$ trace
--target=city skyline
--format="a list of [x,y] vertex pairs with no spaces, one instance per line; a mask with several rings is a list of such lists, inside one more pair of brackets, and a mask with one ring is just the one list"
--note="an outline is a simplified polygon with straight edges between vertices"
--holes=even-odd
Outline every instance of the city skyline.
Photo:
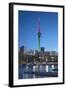
[[40,47],[44,47],[46,51],[58,51],[58,13],[54,12],[41,12],[27,11],[19,11],[18,16],[19,16],[18,19],[18,35],[19,33],[18,37],[19,35],[18,44],[19,48],[24,45],[26,47],[29,49],[36,50],[38,50],[38,35],[37,37],[38,29],[38,18],[40,18],[40,28],[41,36],[40,40],[41,38]]

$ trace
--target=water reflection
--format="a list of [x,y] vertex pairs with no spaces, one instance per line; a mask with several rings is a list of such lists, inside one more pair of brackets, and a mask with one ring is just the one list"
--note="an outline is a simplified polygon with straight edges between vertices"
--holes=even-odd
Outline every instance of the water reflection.
[[36,78],[49,77],[58,77],[58,65],[53,65],[49,64],[51,65],[48,65],[44,64],[46,65],[42,64],[40,65],[38,64],[34,65],[30,64],[23,64],[19,65],[19,71],[18,69],[19,73],[19,76],[18,74],[20,80],[21,79],[25,79],[32,78]]

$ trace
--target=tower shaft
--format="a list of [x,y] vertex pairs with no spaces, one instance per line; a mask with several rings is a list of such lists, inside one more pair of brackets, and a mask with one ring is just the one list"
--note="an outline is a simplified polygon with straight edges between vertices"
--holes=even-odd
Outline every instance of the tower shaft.
[[38,51],[40,51],[40,39],[41,35],[40,28],[40,19],[38,19],[38,34],[37,32],[38,36]]
[[42,33],[38,32],[38,51],[40,51],[40,38],[41,34]]

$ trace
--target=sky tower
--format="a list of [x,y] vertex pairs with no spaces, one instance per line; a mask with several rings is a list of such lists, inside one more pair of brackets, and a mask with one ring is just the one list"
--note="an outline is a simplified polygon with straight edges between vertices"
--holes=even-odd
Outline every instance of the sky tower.
[[40,28],[40,19],[38,19],[38,34],[37,32],[38,36],[38,51],[40,51],[40,39],[41,35]]

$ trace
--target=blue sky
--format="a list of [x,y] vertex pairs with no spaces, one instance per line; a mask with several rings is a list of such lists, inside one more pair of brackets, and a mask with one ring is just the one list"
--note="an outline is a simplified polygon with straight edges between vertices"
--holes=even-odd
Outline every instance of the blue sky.
[[41,38],[40,46],[45,48],[46,51],[50,51],[48,50],[53,51],[57,51],[58,49],[58,13],[54,12],[42,12],[28,11],[19,11],[18,14],[18,40],[19,46],[20,48],[23,44],[26,48],[35,50],[36,49],[37,51],[38,47],[38,34],[37,36],[38,28],[38,20],[40,17],[40,28],[41,36],[40,40]]

